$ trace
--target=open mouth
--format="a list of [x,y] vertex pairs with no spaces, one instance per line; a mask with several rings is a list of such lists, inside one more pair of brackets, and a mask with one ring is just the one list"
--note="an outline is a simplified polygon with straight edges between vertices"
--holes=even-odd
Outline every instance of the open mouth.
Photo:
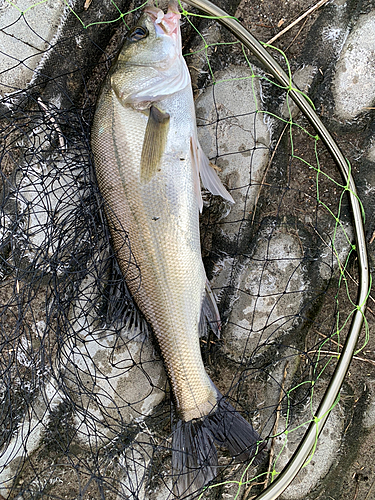
[[170,2],[168,8],[167,13],[164,13],[162,10],[152,6],[149,6],[145,8],[144,12],[150,15],[151,18],[154,23],[157,34],[165,34],[170,36],[178,33],[179,25],[179,21],[181,16],[178,10],[178,6],[176,2]]

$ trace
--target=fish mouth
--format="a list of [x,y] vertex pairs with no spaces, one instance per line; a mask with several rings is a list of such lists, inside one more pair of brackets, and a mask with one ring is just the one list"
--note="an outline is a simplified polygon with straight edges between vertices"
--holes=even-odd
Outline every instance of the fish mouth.
[[161,9],[151,6],[149,6],[144,9],[144,13],[149,15],[154,24],[156,33],[160,35],[178,35],[179,31],[179,22],[181,15],[178,10],[178,4],[175,2],[169,2],[167,13],[164,13]]

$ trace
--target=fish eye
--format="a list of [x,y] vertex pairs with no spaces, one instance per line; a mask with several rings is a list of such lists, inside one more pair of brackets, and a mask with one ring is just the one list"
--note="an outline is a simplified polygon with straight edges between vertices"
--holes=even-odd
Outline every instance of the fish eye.
[[132,42],[136,42],[142,39],[147,37],[149,33],[147,29],[148,28],[140,27],[135,27],[128,36],[128,40]]

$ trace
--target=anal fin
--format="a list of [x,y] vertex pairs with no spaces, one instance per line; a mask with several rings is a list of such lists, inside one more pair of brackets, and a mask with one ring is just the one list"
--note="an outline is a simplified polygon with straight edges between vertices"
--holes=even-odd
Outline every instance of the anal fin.
[[216,301],[208,281],[206,281],[205,294],[203,299],[202,306],[201,315],[199,325],[199,333],[201,337],[206,336],[207,328],[207,322],[209,323],[210,327],[216,335],[218,337],[220,337],[221,323],[220,315],[217,306]]
[[142,151],[141,158],[141,166],[140,175],[141,181],[145,183],[150,181],[160,167],[161,159],[165,149],[169,127],[170,115],[155,106],[150,106],[149,116],[146,128]]

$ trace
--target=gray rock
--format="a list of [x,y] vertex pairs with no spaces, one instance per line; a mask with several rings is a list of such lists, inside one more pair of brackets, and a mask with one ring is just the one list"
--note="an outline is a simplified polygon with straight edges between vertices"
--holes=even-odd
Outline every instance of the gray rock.
[[[340,405],[338,403],[331,411],[325,426],[317,442],[315,450],[307,464],[302,468],[294,480],[281,496],[280,498],[284,500],[298,500],[304,498],[318,483],[328,472],[332,466],[337,460],[340,448],[345,421]],[[304,433],[307,429],[309,422],[308,418],[313,419],[314,411],[317,409],[315,403],[311,407],[308,403],[305,413],[292,422],[287,422],[284,416],[280,415],[279,426],[279,432],[288,428],[287,430],[275,438],[275,455],[276,459],[275,468],[279,473],[287,464],[301,441]],[[325,384],[316,384],[314,390],[314,401],[319,402],[325,390]]]
[[[279,474],[287,464],[300,443],[311,421],[327,387],[326,381],[320,380],[314,384],[314,388],[303,407],[295,414],[293,406],[293,399],[296,391],[302,387],[294,387],[293,377],[304,367],[300,366],[301,359],[291,347],[283,352],[283,359],[275,364],[267,381],[264,394],[265,408],[261,414],[266,423],[265,432],[273,437],[269,445],[272,450],[272,470]],[[345,413],[339,402],[331,411],[325,426],[307,463],[299,472],[295,479],[279,498],[285,500],[300,500],[315,488],[337,462],[339,457],[345,423]],[[276,415],[273,411],[279,404],[282,397],[281,405],[277,421]],[[310,382],[306,381],[305,388]]]
[[[277,417],[275,410],[279,406],[281,397],[285,399],[285,392],[288,387],[293,387],[294,383],[293,380],[300,365],[301,357],[296,355],[296,349],[289,347],[283,351],[282,359],[278,362],[275,362],[269,371],[269,375],[263,389],[262,396],[265,408],[263,408],[260,417],[264,426],[262,435],[271,436],[275,435],[275,425]],[[282,424],[280,421],[277,428],[280,433],[283,429]]]
[[[1,68],[2,73],[0,87],[0,95],[4,95],[19,89],[24,89],[33,77],[34,71],[42,58],[58,28],[62,17],[67,8],[66,3],[62,0],[51,2],[43,2],[37,3],[32,0],[26,0],[19,5],[2,0],[0,4],[0,24],[2,28],[0,32]],[[21,14],[21,4],[24,15]]]
[[[111,441],[121,436],[126,424],[134,423],[141,425],[143,421],[163,399],[165,395],[166,376],[162,361],[155,353],[151,338],[147,336],[144,324],[138,320],[134,328],[129,321],[109,327],[103,327],[98,318],[97,310],[93,305],[99,301],[101,290],[97,289],[98,276],[93,272],[81,282],[77,299],[72,303],[69,315],[69,325],[64,333],[64,342],[54,359],[53,372],[58,374],[59,380],[55,379],[46,366],[37,367],[40,380],[39,392],[30,403],[9,441],[5,444],[0,457],[0,494],[7,496],[25,461],[29,461],[35,452],[43,449],[53,413],[64,400],[74,410],[72,416],[75,444],[80,447],[82,456],[89,450],[99,446],[104,448],[110,446]],[[133,443],[118,462],[122,479],[117,481],[116,489],[136,491],[135,486],[130,484],[141,471],[139,467],[142,451],[148,459],[144,463],[143,476],[147,471],[148,463],[152,454],[145,440],[144,448],[137,442]],[[30,356],[25,355],[29,349],[24,340],[24,350],[18,349],[18,365],[30,364]],[[45,334],[45,322],[40,320],[33,329],[36,336]],[[109,255],[96,255],[95,262],[104,265]],[[106,275],[100,267],[93,266],[102,278]],[[124,465],[126,461],[129,474],[127,480]],[[25,474],[30,474],[30,466],[25,466]],[[44,449],[46,460],[50,453]],[[141,485],[143,489],[146,482],[146,477]],[[38,478],[33,486],[38,487]]]
[[368,382],[369,394],[369,400],[367,408],[364,414],[363,423],[364,428],[367,429],[374,429],[375,427],[375,380],[372,380]]
[[214,160],[220,170],[219,175],[224,183],[229,187],[236,203],[231,208],[230,214],[225,216],[225,237],[232,240],[237,238],[244,215],[252,212],[260,189],[260,185],[268,162],[270,139],[270,131],[266,121],[266,115],[257,112],[261,107],[261,92],[259,78],[253,78],[254,73],[249,67],[231,66],[226,70],[215,74],[216,84],[207,88],[197,99],[196,106],[199,140],[204,151],[210,159]]
[[162,361],[156,354],[150,337],[137,327],[129,329],[126,324],[116,327],[100,327],[95,318],[95,312],[89,306],[99,298],[99,293],[95,285],[95,277],[91,276],[82,282],[80,298],[72,306],[70,316],[72,320],[71,326],[72,332],[68,332],[58,360],[58,365],[66,387],[75,404],[76,412],[75,418],[78,436],[82,443],[89,444],[91,439],[107,442],[121,432],[124,424],[142,421],[165,396],[166,375]]
[[[87,181],[85,162],[88,162],[88,152],[72,148],[68,151],[64,149],[52,149],[50,142],[51,138],[51,126],[40,123],[21,139],[19,145],[22,154],[12,180],[6,182],[4,195],[7,201],[2,207],[0,215],[2,222],[0,237],[4,243],[8,238],[11,242],[13,264],[20,269],[27,269],[31,266],[43,275],[58,267],[57,271],[62,275],[71,258],[68,251],[63,258],[61,249],[72,240],[75,228],[71,218],[74,212],[77,218],[82,199],[87,194],[90,187]],[[28,148],[29,143],[40,148],[37,154],[32,153]]]
[[[313,80],[319,68],[311,65],[305,65],[296,71],[293,75],[293,83],[298,89],[307,94]],[[281,109],[281,113],[284,118],[289,119],[295,119],[300,112],[298,106],[294,103],[293,99],[288,96],[283,104]]]
[[[228,350],[236,357],[250,356],[259,344],[267,338],[274,339],[291,330],[295,324],[296,318],[303,302],[304,292],[308,290],[309,281],[305,270],[301,264],[303,253],[297,236],[288,232],[282,228],[277,228],[270,224],[262,231],[257,240],[254,253],[250,259],[242,265],[239,271],[237,291],[233,299],[233,308],[223,333]],[[212,284],[216,289],[216,279],[222,280],[222,277],[215,277]]]
[[370,146],[367,152],[367,159],[375,163],[375,140],[374,138],[374,143]]
[[[25,414],[23,419],[15,430],[10,442],[6,442],[0,456],[0,494],[6,497],[11,492],[14,485],[14,481],[21,469],[26,456],[32,454],[41,446],[45,427],[48,421],[50,411],[57,407],[62,400],[62,396],[53,382],[50,380],[43,384],[40,393],[32,405]],[[45,411],[48,407],[49,411]]]
[[145,496],[145,491],[148,479],[149,468],[153,454],[152,439],[151,434],[144,432],[139,432],[136,436],[133,442],[119,458],[117,468],[119,470],[116,476],[119,477],[118,500],[126,498],[130,500],[136,500]]
[[336,75],[333,84],[333,93],[335,101],[335,113],[341,119],[346,120],[350,120],[355,118],[367,108],[374,105],[375,93],[375,68],[373,63],[374,57],[375,33],[375,19],[374,10],[371,13],[361,16],[346,41],[343,48],[338,62],[336,66]]
[[332,271],[336,272],[345,267],[345,263],[354,242],[354,234],[353,227],[347,222],[341,221],[339,220],[335,230],[331,231],[328,238],[325,239],[325,245],[323,246],[319,261],[319,272],[322,279],[328,280],[332,274]]
[[[62,358],[62,362],[67,361],[63,373],[65,385],[71,390],[71,396],[76,403],[76,423],[81,441],[89,442],[95,430],[95,440],[114,437],[121,429],[122,425],[142,419],[151,413],[155,406],[162,401],[165,395],[164,389],[166,380],[163,364],[156,356],[152,345],[149,339],[127,338],[127,332],[123,330],[120,334],[109,329],[100,329],[89,333],[82,331],[77,334],[82,340],[75,339],[75,346],[66,344]],[[82,392],[78,400],[74,397],[77,387],[77,380]]]
[[[153,489],[150,489],[145,499],[150,500],[173,500],[173,496],[171,492],[172,488],[172,483],[171,470],[165,470],[165,476],[169,476],[164,478],[163,482],[161,482],[158,486]],[[164,473],[164,467],[163,470]]]

